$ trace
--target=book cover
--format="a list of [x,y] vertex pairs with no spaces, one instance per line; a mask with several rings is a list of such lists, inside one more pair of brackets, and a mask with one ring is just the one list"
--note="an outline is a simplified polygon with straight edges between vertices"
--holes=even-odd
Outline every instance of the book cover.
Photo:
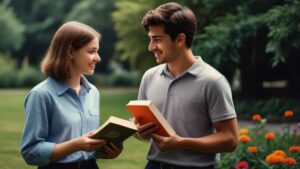
[[121,143],[132,135],[136,132],[137,132],[137,129],[134,123],[130,121],[119,118],[118,117],[110,116],[106,122],[102,125],[100,126],[96,132],[92,137],[94,139],[103,139],[107,141],[108,143],[112,143],[116,145]]
[[158,109],[153,103],[152,101],[146,100],[131,100],[126,106],[128,110],[137,121],[142,125],[150,122],[154,122],[160,126],[160,128],[154,133],[161,135],[161,136],[165,136],[176,135],[175,131],[174,131],[170,125],[166,120]]

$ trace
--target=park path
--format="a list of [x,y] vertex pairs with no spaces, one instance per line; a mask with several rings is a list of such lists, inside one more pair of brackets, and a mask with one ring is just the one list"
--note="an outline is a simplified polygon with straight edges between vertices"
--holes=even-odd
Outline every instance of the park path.
[[[278,132],[282,132],[282,129],[284,125],[284,123],[267,123],[265,126],[265,128],[266,130],[272,132],[270,131]],[[244,128],[253,128],[254,126],[254,122],[252,121],[238,120],[239,129]]]

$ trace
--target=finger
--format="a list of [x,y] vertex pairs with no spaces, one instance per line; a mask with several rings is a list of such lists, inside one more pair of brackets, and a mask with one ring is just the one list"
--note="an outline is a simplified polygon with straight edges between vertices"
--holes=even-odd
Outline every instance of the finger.
[[106,141],[102,139],[90,139],[88,143],[89,145],[94,146],[98,146],[99,145],[103,146],[105,143],[106,145]]

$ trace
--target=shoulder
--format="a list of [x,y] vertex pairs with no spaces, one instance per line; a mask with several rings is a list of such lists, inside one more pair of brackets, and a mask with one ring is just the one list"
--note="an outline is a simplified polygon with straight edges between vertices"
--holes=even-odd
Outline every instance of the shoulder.
[[53,85],[51,83],[49,78],[46,79],[38,84],[30,90],[29,94],[33,94],[32,93],[39,95],[44,95],[50,93],[54,91]]
[[35,104],[40,102],[44,102],[49,99],[46,98],[50,98],[53,94],[55,91],[55,90],[51,84],[48,78],[38,84],[30,90],[28,94],[26,96],[25,100],[25,104],[27,103],[31,103]]
[[163,70],[166,65],[167,64],[160,64],[162,65],[158,65],[149,69],[144,73],[143,78],[150,78],[156,75],[157,75],[161,74]]
[[99,95],[99,91],[97,87],[91,83],[88,82],[89,86],[90,86],[90,90],[94,93],[98,95]]

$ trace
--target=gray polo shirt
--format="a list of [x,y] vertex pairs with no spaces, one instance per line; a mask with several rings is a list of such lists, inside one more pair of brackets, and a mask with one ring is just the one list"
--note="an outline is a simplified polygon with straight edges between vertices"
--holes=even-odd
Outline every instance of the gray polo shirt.
[[[203,61],[200,57],[196,57],[197,61],[186,71],[177,77],[175,79],[168,70],[166,64],[162,64],[152,68],[145,72],[141,82],[138,99],[143,100],[152,100],[176,132],[176,134],[182,137],[190,137],[194,138],[201,137],[214,133],[215,131],[212,123],[236,117],[236,113],[234,108],[230,86],[225,77],[215,69]],[[151,146],[147,158],[149,160],[159,161],[184,166],[206,166],[216,164],[217,161],[216,154],[207,154],[196,151],[188,150],[179,150],[160,152],[157,148],[155,144],[151,142]]]

